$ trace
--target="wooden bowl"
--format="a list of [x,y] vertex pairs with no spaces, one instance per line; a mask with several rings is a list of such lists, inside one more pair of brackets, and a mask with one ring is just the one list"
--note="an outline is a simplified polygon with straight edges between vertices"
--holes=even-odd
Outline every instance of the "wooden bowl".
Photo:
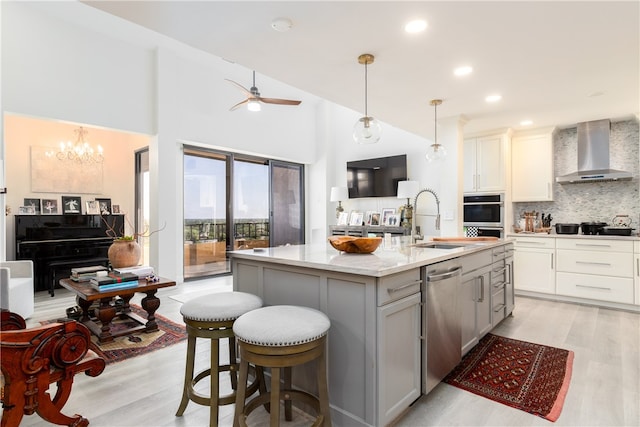
[[329,243],[337,250],[349,253],[364,254],[368,254],[374,252],[382,242],[382,237],[365,237],[343,236],[330,236],[328,239]]

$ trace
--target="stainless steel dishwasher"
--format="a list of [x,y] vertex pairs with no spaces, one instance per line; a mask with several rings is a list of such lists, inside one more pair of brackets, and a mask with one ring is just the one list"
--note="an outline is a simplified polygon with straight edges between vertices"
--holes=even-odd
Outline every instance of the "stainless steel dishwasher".
[[459,298],[462,268],[459,260],[455,259],[423,267],[423,275],[426,279],[426,290],[423,295],[425,311],[423,315],[424,326],[422,331],[426,331],[425,347],[423,351],[423,373],[422,390],[423,394],[430,392],[461,360],[461,316]]

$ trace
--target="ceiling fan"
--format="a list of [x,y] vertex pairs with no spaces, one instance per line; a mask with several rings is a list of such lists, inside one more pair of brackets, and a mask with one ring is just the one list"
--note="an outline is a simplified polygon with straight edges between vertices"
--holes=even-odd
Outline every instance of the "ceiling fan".
[[253,71],[253,86],[248,90],[244,87],[236,82],[229,79],[224,79],[239,88],[242,92],[246,94],[247,98],[231,107],[230,112],[245,104],[247,104],[249,111],[260,111],[260,102],[269,104],[290,105],[299,105],[302,101],[283,99],[261,97],[258,89],[255,84],[255,71]]

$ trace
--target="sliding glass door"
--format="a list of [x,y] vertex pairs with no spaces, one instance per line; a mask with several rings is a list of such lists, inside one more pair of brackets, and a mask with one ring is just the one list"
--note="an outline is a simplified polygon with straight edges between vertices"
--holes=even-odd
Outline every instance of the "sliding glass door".
[[230,264],[226,254],[228,250],[260,248],[290,244],[304,243],[304,219],[303,166],[296,164],[231,153],[215,152],[202,149],[184,147],[184,279],[230,273]]

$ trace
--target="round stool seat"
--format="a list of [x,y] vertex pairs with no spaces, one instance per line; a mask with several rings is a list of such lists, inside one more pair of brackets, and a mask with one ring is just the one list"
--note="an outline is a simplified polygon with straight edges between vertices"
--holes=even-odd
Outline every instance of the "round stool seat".
[[325,314],[312,308],[296,306],[278,305],[259,308],[242,315],[234,323],[233,330],[237,339],[247,343],[261,346],[274,347],[292,346],[314,341],[326,335],[330,327],[330,320]]
[[242,315],[252,310],[262,307],[262,301],[260,297],[252,294],[240,292],[222,292],[209,294],[186,301],[181,307],[180,312],[185,319],[207,322],[214,322],[235,320]]

